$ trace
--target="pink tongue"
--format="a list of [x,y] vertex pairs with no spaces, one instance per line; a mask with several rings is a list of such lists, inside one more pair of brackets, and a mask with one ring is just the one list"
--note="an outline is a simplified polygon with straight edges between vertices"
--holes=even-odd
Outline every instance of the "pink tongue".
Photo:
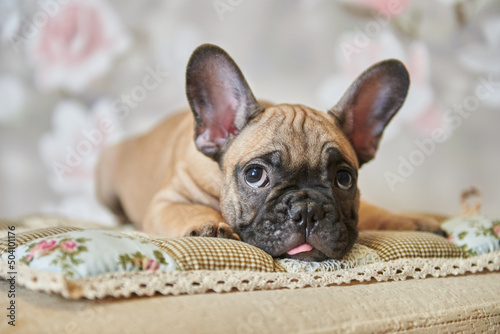
[[292,255],[299,254],[297,253],[307,252],[313,249],[313,247],[306,243],[303,244],[288,251],[287,254]]

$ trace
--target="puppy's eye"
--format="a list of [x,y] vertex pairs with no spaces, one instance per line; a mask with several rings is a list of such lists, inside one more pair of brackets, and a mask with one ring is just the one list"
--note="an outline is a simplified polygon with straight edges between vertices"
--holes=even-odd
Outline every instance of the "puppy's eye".
[[347,190],[351,188],[353,184],[353,179],[351,175],[348,171],[344,170],[341,170],[337,172],[336,183],[339,188],[343,190]]
[[267,173],[264,168],[256,166],[251,166],[253,167],[248,168],[245,173],[245,180],[248,185],[253,188],[261,188],[266,186],[269,185],[269,179]]

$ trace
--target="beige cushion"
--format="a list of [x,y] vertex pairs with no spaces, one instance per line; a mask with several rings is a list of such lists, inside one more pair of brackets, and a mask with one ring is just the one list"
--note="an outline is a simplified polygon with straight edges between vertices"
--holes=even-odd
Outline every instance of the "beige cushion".
[[[361,284],[290,290],[289,289],[217,294],[167,296],[157,295],[152,298],[144,298],[89,300],[66,300],[57,295],[41,294],[18,286],[16,293],[17,319],[15,328],[9,326],[5,317],[0,323],[0,333],[187,333],[340,333],[497,333],[500,320],[500,299],[496,292],[500,291],[500,272],[478,275],[399,281],[380,284]],[[10,305],[7,293],[0,293],[0,306]],[[7,281],[0,280],[0,291],[7,291],[9,286]]]

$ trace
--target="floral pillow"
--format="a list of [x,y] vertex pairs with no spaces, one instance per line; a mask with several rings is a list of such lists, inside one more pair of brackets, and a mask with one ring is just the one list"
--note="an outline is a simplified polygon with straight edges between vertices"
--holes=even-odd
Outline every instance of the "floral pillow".
[[[160,270],[169,271],[174,271],[178,269],[176,262],[166,253],[157,246],[144,239],[127,235],[117,232],[102,230],[83,230],[79,231],[73,231],[37,239],[16,248],[16,256],[19,262],[24,264],[33,269],[62,273],[69,279],[79,279],[111,272],[124,271]],[[2,257],[5,259],[8,253],[4,253]]]
[[495,251],[500,249],[500,220],[495,220],[480,216],[463,216],[461,217],[456,217],[446,221],[442,224],[442,228],[448,235],[448,240],[462,248],[467,255],[473,256]]

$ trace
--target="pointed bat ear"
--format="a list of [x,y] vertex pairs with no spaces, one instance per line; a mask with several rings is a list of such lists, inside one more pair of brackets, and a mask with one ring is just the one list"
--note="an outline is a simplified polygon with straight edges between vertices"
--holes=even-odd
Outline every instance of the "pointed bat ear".
[[264,109],[256,100],[240,70],[234,61],[224,50],[217,46],[208,44],[204,44],[197,48],[193,53],[188,63],[186,75],[186,90],[188,100],[195,118],[195,142],[198,150],[215,160],[219,160],[229,141],[240,132],[249,121]]
[[336,119],[355,150],[360,166],[374,158],[377,149],[385,127],[400,108],[405,100],[409,86],[409,75],[405,67],[399,60],[390,59],[378,63],[370,67],[356,79],[338,103],[329,111]]

